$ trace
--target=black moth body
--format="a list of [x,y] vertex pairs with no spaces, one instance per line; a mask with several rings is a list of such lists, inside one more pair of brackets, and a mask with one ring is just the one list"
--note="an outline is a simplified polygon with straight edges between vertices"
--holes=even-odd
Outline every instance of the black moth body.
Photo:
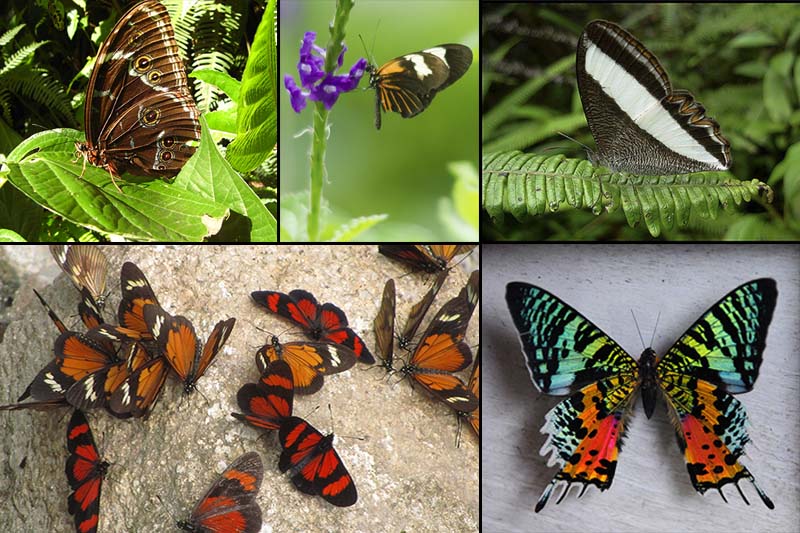
[[376,130],[381,128],[381,111],[392,111],[400,114],[404,118],[414,117],[426,109],[430,104],[436,94],[448,87],[464,75],[471,64],[473,56],[471,49],[461,44],[442,44],[434,47],[395,58],[378,68],[373,65],[367,67],[370,77],[370,87],[376,90],[375,122]]

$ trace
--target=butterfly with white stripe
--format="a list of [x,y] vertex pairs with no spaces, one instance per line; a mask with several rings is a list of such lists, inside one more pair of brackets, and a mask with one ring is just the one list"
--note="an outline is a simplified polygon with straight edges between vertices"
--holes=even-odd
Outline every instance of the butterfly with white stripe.
[[673,89],[667,73],[653,53],[628,32],[616,24],[602,20],[594,20],[587,25],[578,41],[576,70],[579,90],[586,118],[597,147],[590,160],[613,170],[648,175],[665,175],[729,169],[731,164],[730,146],[715,120],[705,114],[705,109],[688,91]]

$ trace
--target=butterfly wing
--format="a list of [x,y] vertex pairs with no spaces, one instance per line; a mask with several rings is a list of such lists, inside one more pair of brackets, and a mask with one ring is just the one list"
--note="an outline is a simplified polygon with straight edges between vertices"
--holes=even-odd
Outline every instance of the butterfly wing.
[[253,451],[241,456],[231,463],[213,484],[196,506],[188,520],[179,522],[177,527],[189,531],[215,533],[256,533],[261,530],[262,520],[261,510],[256,501],[263,477],[263,465],[259,455]]
[[389,372],[393,371],[394,341],[395,306],[396,302],[395,284],[393,279],[388,279],[385,284],[381,304],[378,313],[373,322],[373,328],[379,355],[384,362],[380,365]]
[[711,488],[718,489],[733,482],[744,498],[737,482],[741,479],[749,479],[768,508],[774,508],[773,503],[758,486],[750,472],[738,462],[749,439],[746,429],[746,413],[741,403],[729,394],[750,391],[757,377],[766,343],[767,330],[772,318],[777,297],[776,282],[771,279],[759,279],[744,284],[729,293],[702,315],[672,347],[656,367],[657,378],[669,406],[669,412],[678,430],[678,441],[685,458],[693,487],[702,494]]
[[469,347],[463,340],[468,320],[468,304],[464,299],[456,297],[450,300],[441,308],[429,325],[420,342],[417,346],[408,364],[401,368],[401,373],[414,379],[438,399],[456,411],[468,412],[478,408],[478,399],[466,387],[458,377],[451,374],[467,368],[472,362],[472,355]]
[[235,324],[235,318],[229,318],[229,319],[218,322],[209,336],[203,348],[200,359],[198,361],[196,374],[197,378],[203,375],[210,364],[211,364],[221,348],[223,347],[231,333]]
[[275,336],[270,343],[259,349],[256,355],[256,361],[260,372],[265,372],[272,363],[281,360],[286,362],[289,366],[293,375],[295,392],[302,394],[312,394],[320,390],[324,382],[324,375],[334,374],[345,371],[353,366],[356,360],[355,353],[346,347],[328,343],[309,342],[279,343]]
[[464,287],[459,293],[459,297],[465,299],[467,302],[469,307],[468,311],[470,318],[480,298],[480,271],[475,269],[471,274],[466,285]]
[[237,403],[244,414],[232,413],[235,418],[249,422],[253,426],[272,430],[279,429],[284,420],[292,415],[294,385],[292,370],[286,362],[281,360],[276,360],[267,367],[257,384],[249,383],[240,388],[237,394]]
[[137,362],[140,366],[133,369],[127,377],[111,395],[108,404],[111,413],[120,418],[136,417],[137,418],[145,416],[152,408],[160,396],[170,368],[164,356],[159,356],[152,359]]
[[93,407],[98,405],[95,401],[103,402],[104,396],[101,391],[99,398],[93,399],[90,395],[103,390],[103,378],[99,373],[118,362],[115,353],[107,351],[104,347],[90,337],[82,333],[66,331],[57,338],[54,344],[54,351],[55,357],[36,377],[31,384],[30,392],[32,397],[37,400],[54,400],[65,396],[77,382],[87,379],[88,383],[83,384],[80,388],[91,392],[86,400]]
[[77,289],[87,289],[94,300],[100,299],[104,296],[108,267],[108,260],[98,245],[50,245],[49,249],[58,266],[68,275]]
[[174,176],[193,153],[200,136],[199,114],[190,93],[167,10],[161,3],[155,0],[147,0],[136,5],[121,17],[101,47],[87,89],[87,101],[85,111],[85,127],[89,148],[96,148],[111,160],[112,171],[119,174],[125,171],[138,174]]
[[618,454],[625,431],[625,415],[631,405],[638,382],[638,364],[613,340],[569,305],[547,291],[526,283],[512,282],[507,285],[506,300],[521,342],[526,364],[533,382],[542,393],[557,395],[572,394],[552,409],[546,416],[542,432],[549,435],[540,453],[545,456],[552,451],[550,462],[558,462],[561,469],[544,491],[536,505],[536,513],[543,508],[556,484],[562,480],[568,483],[560,498],[566,495],[572,483],[581,483],[584,491],[590,483],[605,491],[612,483]]
[[329,303],[320,306],[315,297],[306,290],[295,289],[288,294],[272,291],[255,291],[250,294],[256,303],[264,307],[269,311],[291,321],[302,328],[307,336],[314,340],[324,340],[337,344],[341,344],[352,350],[360,361],[370,364],[375,362],[374,358],[362,340],[348,325],[347,318],[343,311],[334,305]]
[[306,421],[298,417],[289,417],[279,430],[279,440],[283,449],[279,462],[279,468],[281,472],[289,471],[293,482],[298,489],[307,494],[318,494],[332,504],[341,507],[351,506],[357,502],[357,493],[355,485],[345,466],[332,446],[333,435],[324,436]]
[[[313,336],[316,323],[319,305],[316,299],[311,293],[301,290],[293,290],[288,294],[272,291],[255,291],[251,293],[252,299],[259,305],[263,306],[269,311],[291,321],[302,328],[308,334]],[[316,339],[320,338],[318,332]]]
[[447,271],[443,271],[438,274],[431,287],[426,293],[421,300],[412,307],[398,340],[398,345],[403,349],[407,349],[410,345],[423,319],[434,300],[449,273]]
[[143,340],[152,339],[150,330],[144,319],[143,310],[144,306],[149,304],[161,307],[147,279],[138,267],[133,263],[125,262],[121,270],[121,283],[122,299],[119,305],[118,318],[120,326],[138,332]]
[[68,505],[69,513],[73,515],[77,531],[81,533],[96,532],[99,518],[100,493],[102,483],[108,464],[101,460],[87,420],[81,411],[76,410],[71,418],[67,428],[67,444],[70,455],[67,460],[65,471],[69,484],[73,491],[68,497]]
[[442,266],[424,245],[379,245],[379,253],[390,258],[404,263],[410,266],[415,270],[433,273],[443,270]]

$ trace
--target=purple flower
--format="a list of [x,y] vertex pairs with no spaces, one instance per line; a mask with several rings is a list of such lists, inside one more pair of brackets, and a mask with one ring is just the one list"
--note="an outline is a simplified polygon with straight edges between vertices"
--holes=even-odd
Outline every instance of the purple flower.
[[[367,63],[364,58],[359,59],[351,68],[348,74],[337,75],[332,72],[328,73],[324,72],[325,49],[313,44],[317,33],[309,31],[305,33],[300,49],[300,58],[297,66],[302,89],[298,87],[291,75],[285,75],[284,84],[290,95],[292,108],[298,113],[305,108],[307,99],[324,102],[326,109],[330,110],[341,93],[351,91],[357,87],[365,71]],[[342,67],[347,46],[343,46],[342,50],[337,59],[337,70]]]

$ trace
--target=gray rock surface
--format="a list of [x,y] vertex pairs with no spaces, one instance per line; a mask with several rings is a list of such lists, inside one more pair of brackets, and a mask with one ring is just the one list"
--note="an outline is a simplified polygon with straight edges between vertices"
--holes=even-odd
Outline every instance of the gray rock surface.
[[[170,378],[151,416],[145,420],[118,421],[99,409],[88,414],[98,446],[111,465],[102,490],[100,531],[174,531],[175,521],[188,515],[198,499],[227,464],[246,451],[259,451],[265,464],[264,481],[258,499],[264,516],[263,531],[476,531],[478,527],[478,440],[465,426],[461,447],[455,448],[455,417],[447,408],[394,377],[386,379],[383,371],[360,364],[345,373],[329,377],[319,394],[295,397],[294,412],[325,433],[336,430],[335,446],[357,484],[359,502],[351,508],[337,509],[320,498],[301,494],[276,467],[280,450],[276,434],[266,435],[233,419],[229,414],[237,409],[235,393],[243,383],[257,381],[254,353],[268,337],[255,326],[280,334],[284,342],[300,337],[289,332],[290,324],[257,308],[248,295],[254,290],[308,289],[321,301],[332,301],[347,313],[351,326],[374,348],[373,324],[386,278],[394,277],[398,287],[398,312],[402,318],[425,291],[431,277],[417,274],[403,276],[407,270],[377,254],[377,246],[109,246],[104,249],[110,260],[108,319],[115,314],[119,298],[119,268],[126,259],[137,264],[147,276],[162,305],[171,313],[187,315],[204,340],[217,321],[235,315],[237,323],[224,351],[198,383],[199,393],[185,397],[178,382]],[[0,532],[65,532],[74,530],[66,505],[68,487],[64,472],[66,457],[65,431],[71,410],[0,412]],[[9,315],[12,319],[0,348],[0,403],[12,403],[50,358],[57,332],[24,280]],[[61,275],[41,293],[68,326],[83,330],[75,313],[79,295],[65,275]],[[468,276],[454,269],[433,307],[458,293]],[[472,346],[478,345],[477,310],[466,337]],[[31,251],[7,247],[3,251],[10,256]]]

